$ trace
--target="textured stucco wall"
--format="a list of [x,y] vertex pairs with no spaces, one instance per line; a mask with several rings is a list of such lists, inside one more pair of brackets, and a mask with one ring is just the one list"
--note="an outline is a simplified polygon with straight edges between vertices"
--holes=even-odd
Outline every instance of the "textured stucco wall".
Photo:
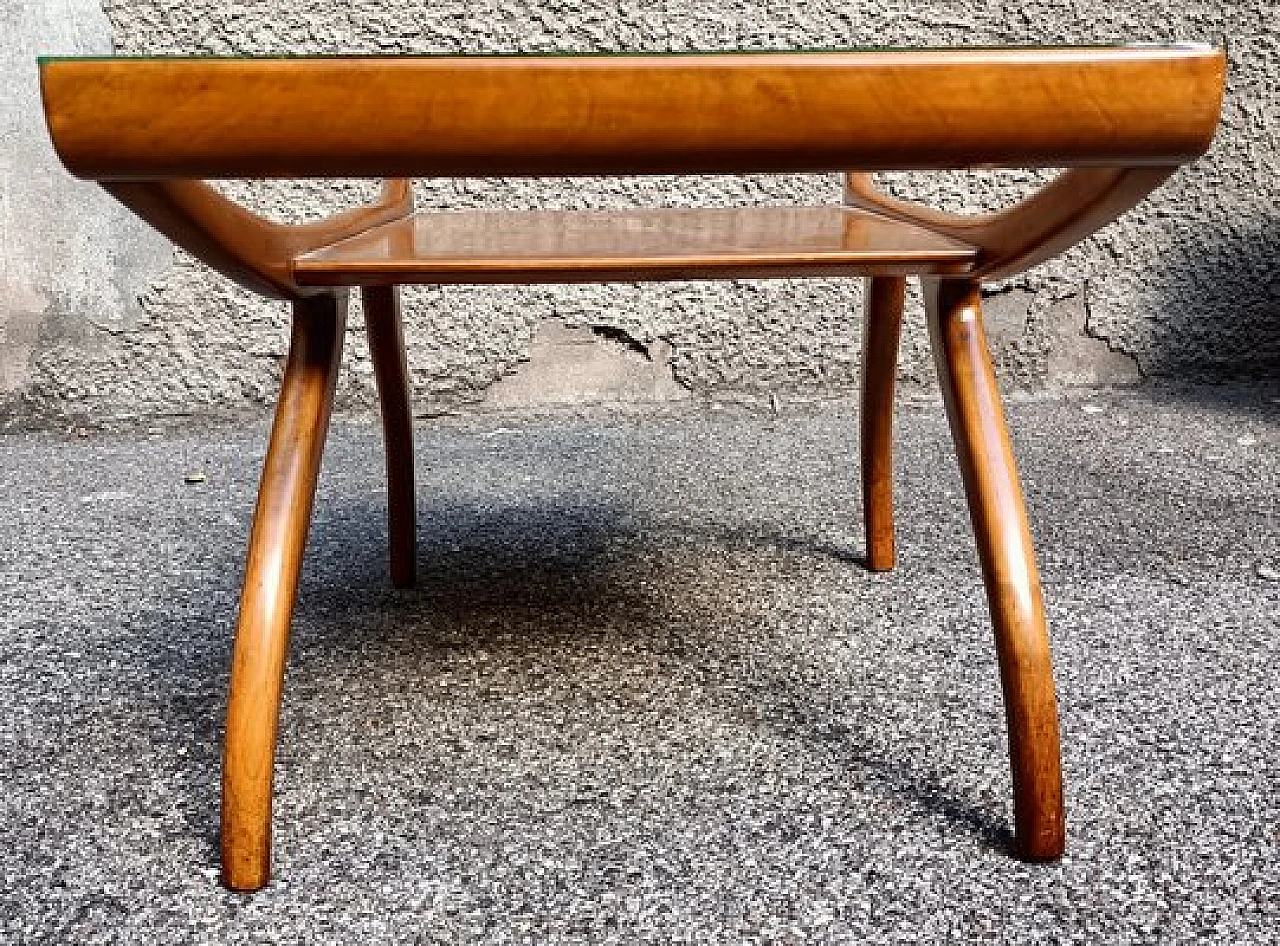
[[[1262,373],[1280,364],[1280,167],[1278,161],[1280,33],[1274,0],[1222,3],[1159,0],[991,3],[887,0],[871,6],[830,0],[802,4],[764,0],[667,0],[660,2],[577,0],[396,0],[229,2],[222,0],[103,0],[118,53],[640,50],[1187,40],[1227,41],[1232,59],[1222,130],[1210,155],[1163,187],[1158,196],[1080,248],[998,290],[989,301],[990,330],[1004,377],[1021,384],[1124,381],[1143,373],[1189,374]],[[484,398],[491,385],[527,359],[540,319],[615,326],[643,345],[662,343],[677,381],[695,390],[840,389],[856,384],[861,298],[857,281],[817,280],[570,287],[452,287],[406,291],[410,358],[421,411]],[[96,417],[233,409],[271,399],[285,340],[286,308],[258,300],[179,255],[142,293],[137,317],[107,329],[87,317],[83,334],[55,333],[31,349],[20,390],[10,391],[9,418]],[[605,206],[618,203],[719,204],[837,200],[838,180],[827,176],[557,181],[422,181],[418,187],[418,206]],[[1027,188],[1035,174],[911,176],[894,180],[895,189],[958,209],[988,208]],[[333,187],[276,184],[232,187],[282,219],[314,214],[367,192],[367,184],[349,182]],[[340,397],[348,404],[367,399],[373,380],[356,317],[353,321]],[[933,380],[921,318],[914,310],[903,346],[903,377],[927,384]],[[65,183],[87,202],[90,187]]]
[[[37,53],[96,54],[112,50],[111,25],[96,0],[0,0],[0,285],[0,426],[18,413],[7,409],[21,392],[39,391],[53,403],[63,403],[71,392],[94,382],[71,365],[52,376],[40,369],[40,361],[54,351],[70,353],[99,372],[109,373],[117,338],[131,334],[147,319],[137,299],[153,279],[163,279],[172,265],[172,252],[164,239],[136,221],[129,212],[101,192],[75,185],[60,167],[49,143],[40,107],[36,62]],[[55,356],[69,363],[69,353]]]

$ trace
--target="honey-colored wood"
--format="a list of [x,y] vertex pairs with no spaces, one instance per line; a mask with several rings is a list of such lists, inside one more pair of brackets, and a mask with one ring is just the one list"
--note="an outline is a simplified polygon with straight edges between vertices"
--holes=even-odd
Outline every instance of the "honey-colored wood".
[[[1222,49],[1176,46],[558,57],[356,57],[252,59],[57,59],[41,61],[41,82],[51,139],[71,172],[96,181],[180,246],[245,287],[295,303],[293,337],[254,519],[233,659],[223,776],[223,882],[234,889],[255,890],[269,879],[272,770],[287,638],[341,348],[347,286],[362,285],[386,437],[391,577],[400,586],[414,576],[413,450],[406,363],[395,285],[411,282],[538,282],[837,275],[869,275],[864,344],[862,460],[869,567],[893,567],[892,403],[905,274],[923,274],[932,342],[962,471],[994,626],[1008,724],[1018,852],[1032,861],[1061,856],[1064,832],[1056,705],[1043,607],[1022,496],[981,325],[979,279],[1013,275],[1064,250],[1124,212],[1210,144],[1221,106],[1226,60]],[[373,205],[300,227],[272,223],[235,204],[196,178],[364,176],[373,177],[814,171],[847,171],[847,206],[521,213],[486,211],[413,214],[409,182],[390,179]],[[868,171],[975,167],[1062,167],[1068,170],[1031,197],[999,213],[964,218],[879,194]]]
[[1021,202],[998,213],[967,216],[921,207],[877,193],[868,173],[852,173],[847,176],[846,201],[854,206],[903,222],[916,224],[981,249],[974,275],[990,278],[1006,278],[1052,257],[1116,219],[1166,180],[1177,169],[1173,166],[1132,168],[1074,168],[1059,175],[1054,181]]
[[398,289],[392,285],[363,288],[362,303],[370,352],[374,368],[384,433],[388,497],[388,524],[390,576],[395,587],[406,588],[414,585],[416,566],[416,517],[411,390],[404,340]]
[[300,285],[607,281],[920,272],[946,274],[967,274],[977,253],[972,247],[920,228],[840,206],[786,207],[766,206],[730,208],[657,208],[608,211],[494,211],[420,212],[296,258],[291,275]]
[[980,287],[976,281],[925,279],[924,288],[930,336],[967,497],[994,629],[1006,712],[1014,794],[1015,840],[1018,855],[1027,860],[1051,860],[1063,855],[1065,833],[1056,696],[1040,586],[1020,484],[982,325]]
[[901,277],[876,277],[866,280],[864,310],[861,409],[861,466],[868,569],[875,571],[889,571],[895,566],[895,545],[893,513],[892,423],[894,390],[905,296],[905,279]]
[[43,96],[54,146],[72,173],[91,179],[348,176],[380,177],[578,174],[784,172],[988,166],[1175,165],[1205,151],[1216,125],[1225,66],[1223,51],[1201,46],[1130,46],[672,55],[405,57],[122,59],[54,59],[41,62]]
[[290,347],[267,454],[264,462],[251,535],[232,660],[223,761],[222,832],[222,881],[233,890],[257,890],[269,881],[273,766],[288,636],[340,359],[347,305],[346,292],[316,297],[295,303]]
[[317,294],[317,290],[298,286],[292,279],[292,261],[297,255],[338,241],[412,213],[413,200],[410,182],[403,179],[387,180],[376,203],[341,213],[320,221],[298,225],[274,224],[241,207],[201,181],[106,182],[103,188],[177,244],[233,280],[268,297],[293,300]]

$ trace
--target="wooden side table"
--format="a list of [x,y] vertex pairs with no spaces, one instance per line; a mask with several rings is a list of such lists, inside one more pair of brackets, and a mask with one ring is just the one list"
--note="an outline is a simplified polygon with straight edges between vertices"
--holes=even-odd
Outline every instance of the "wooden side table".
[[[862,475],[869,566],[880,571],[894,566],[891,466],[892,401],[906,275],[922,276],[933,348],[965,486],[995,632],[1008,723],[1018,855],[1028,860],[1056,860],[1065,848],[1056,699],[1041,594],[1021,491],[982,326],[980,281],[1015,274],[1057,254],[1119,216],[1210,144],[1221,105],[1226,57],[1208,46],[1161,46],[665,55],[42,60],[41,77],[49,130],[65,166],[102,186],[180,246],[244,286],[293,304],[292,338],[255,512],[234,648],[223,764],[222,877],[233,890],[257,890],[269,880],[272,773],[288,633],[341,351],[349,287],[361,287],[386,436],[391,579],[399,586],[413,583],[415,522],[411,412],[397,286],[406,283],[505,283],[835,275],[866,276],[862,426]],[[409,176],[736,173],[847,171],[847,202],[839,206],[590,212],[414,212]],[[999,213],[968,218],[923,208],[878,194],[870,171],[978,167],[1067,167],[1037,194]],[[270,223],[219,195],[201,179],[332,176],[390,177],[375,204],[300,227]]]

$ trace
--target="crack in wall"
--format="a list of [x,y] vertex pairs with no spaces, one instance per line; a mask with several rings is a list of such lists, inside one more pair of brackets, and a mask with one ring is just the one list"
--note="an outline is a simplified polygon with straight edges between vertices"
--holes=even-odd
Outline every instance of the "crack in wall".
[[619,327],[599,325],[577,326],[553,319],[540,322],[530,347],[528,358],[514,372],[496,381],[486,392],[485,405],[503,407],[621,402],[678,401],[689,396],[689,390],[676,379],[671,362],[674,349],[667,340],[659,338],[647,346]]
[[1083,281],[1080,292],[1084,314],[1083,332],[1085,336],[1095,339],[1105,344],[1109,352],[1131,360],[1133,368],[1140,380],[1145,380],[1148,376],[1137,355],[1122,348],[1117,344],[1113,344],[1112,338],[1098,331],[1094,324],[1094,315],[1091,297],[1092,286],[1090,278],[1086,277]]
[[[928,4],[905,11],[875,3],[851,13],[831,0],[777,10],[756,0],[674,0],[655,15],[651,5],[533,0],[476,12],[459,32],[454,15],[427,0],[228,4],[220,0],[100,0],[15,0],[0,8],[14,124],[0,146],[0,172],[10,171],[0,201],[37,208],[15,219],[0,271],[33,275],[28,286],[49,301],[33,345],[22,314],[6,319],[0,362],[11,366],[0,382],[16,389],[0,423],[56,426],[55,417],[154,417],[181,407],[198,414],[266,410],[276,397],[288,322],[287,307],[258,299],[186,257],[90,185],[65,176],[47,144],[33,62],[37,52],[108,52],[143,55],[372,52],[389,54],[491,51],[728,49],[759,42],[766,22],[770,46],[1019,44],[1076,36],[1085,21],[1093,38],[1232,35],[1224,119],[1211,151],[1082,247],[990,292],[1006,306],[1004,323],[992,316],[993,353],[1003,381],[1021,385],[1127,383],[1156,374],[1273,372],[1280,350],[1273,275],[1280,236],[1270,73],[1277,35],[1270,0],[1196,6],[1160,0],[1124,5],[1082,0],[1053,11],[1044,5]],[[557,391],[593,372],[618,379],[624,362],[677,389],[713,398],[724,392],[812,391],[821,396],[857,390],[859,281],[815,279],[601,285],[406,287],[403,299],[415,403],[438,411],[476,404],[513,363],[523,375],[547,361],[549,335],[529,349],[541,323],[570,313],[600,347],[565,349],[560,369],[542,375]],[[414,185],[422,208],[587,209],[661,205],[832,204],[840,201],[839,174],[547,179],[424,179]],[[888,176],[893,192],[929,205],[976,212],[1003,207],[1046,175],[1014,170],[988,174],[914,173]],[[370,181],[230,183],[226,188],[275,220],[297,220],[367,197]],[[368,409],[375,400],[364,337],[353,326],[339,383],[338,405]],[[900,358],[900,376],[932,387],[934,374],[914,279]],[[1092,272],[1081,299],[1062,302]]]
[[592,325],[589,330],[600,339],[610,341],[633,353],[640,355],[647,361],[652,360],[649,347],[639,342],[623,329],[606,325]]

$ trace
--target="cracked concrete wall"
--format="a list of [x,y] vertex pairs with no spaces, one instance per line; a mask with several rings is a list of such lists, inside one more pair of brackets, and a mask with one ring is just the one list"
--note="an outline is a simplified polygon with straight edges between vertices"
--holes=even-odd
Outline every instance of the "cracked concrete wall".
[[[116,52],[180,54],[656,50],[1188,40],[1227,41],[1232,65],[1223,124],[1211,153],[1110,229],[1057,260],[993,290],[988,300],[996,360],[1008,384],[1121,383],[1150,373],[1207,376],[1265,373],[1280,365],[1280,168],[1278,162],[1280,36],[1273,0],[1234,3],[1161,0],[998,3],[882,0],[872,8],[827,0],[804,4],[771,0],[501,0],[387,0],[226,2],[222,0],[103,0]],[[555,334],[534,345],[540,323],[612,326],[647,350],[663,345],[663,371],[694,392],[839,391],[857,385],[862,287],[854,280],[782,280],[611,286],[422,288],[406,290],[407,335],[419,411],[512,396],[511,373],[553,376],[560,356],[581,361],[583,353]],[[161,271],[126,265],[111,284],[117,301],[86,304],[65,291],[4,342],[9,422],[87,420],[238,409],[271,401],[286,338],[286,308],[256,299],[178,253]],[[840,184],[834,175],[688,179],[420,181],[417,192],[421,207],[596,207],[638,204],[682,205],[837,201]],[[891,189],[959,210],[992,209],[1044,179],[1044,173],[891,175]],[[282,220],[315,216],[369,193],[364,182],[230,185],[231,190]],[[340,390],[342,404],[367,402],[373,378],[355,313]],[[914,295],[900,365],[907,382],[933,383],[918,299]],[[100,228],[103,249],[83,245],[61,253],[59,266],[79,266],[118,247],[141,239],[116,215]],[[88,207],[93,188],[61,178],[51,190]],[[39,0],[46,26],[83,2]],[[30,141],[15,149],[6,140],[6,156],[35,154]],[[27,282],[48,295],[51,273]],[[627,362],[603,354],[596,367]]]

